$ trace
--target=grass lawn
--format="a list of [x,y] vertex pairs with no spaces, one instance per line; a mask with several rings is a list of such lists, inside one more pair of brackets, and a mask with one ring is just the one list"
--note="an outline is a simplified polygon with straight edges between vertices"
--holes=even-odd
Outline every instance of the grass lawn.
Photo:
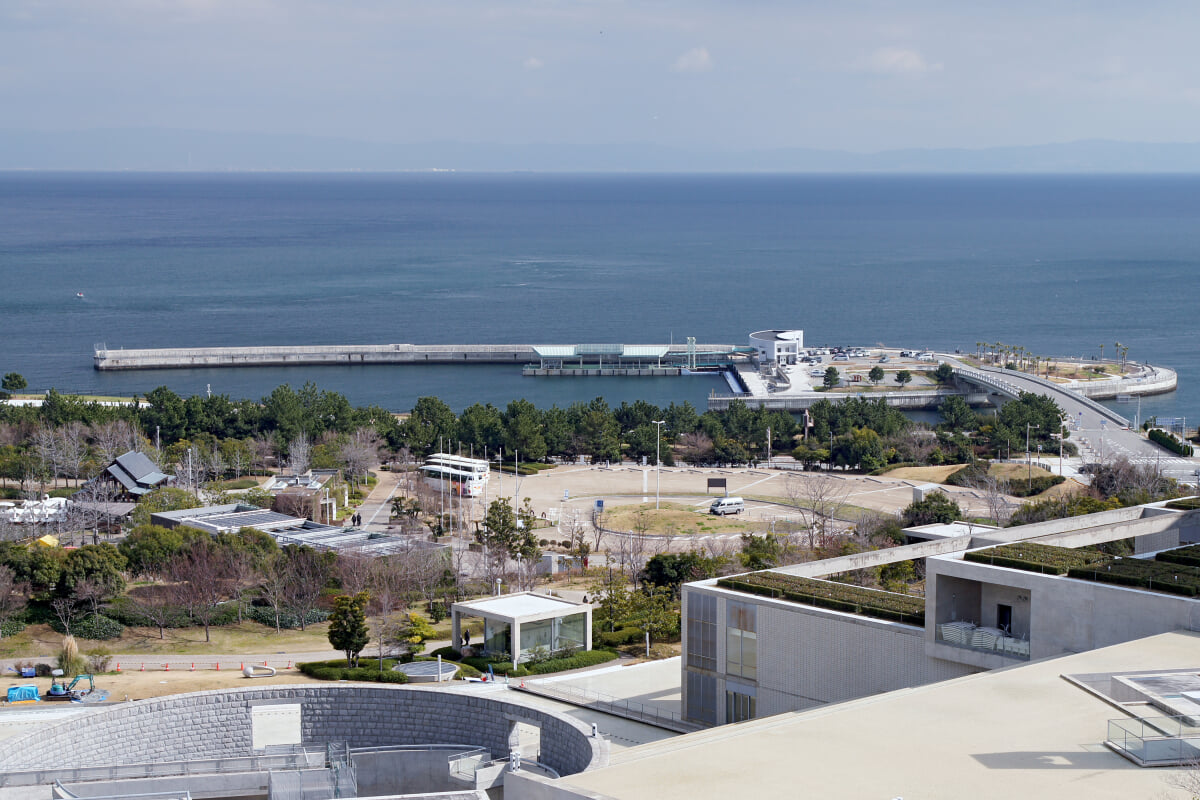
[[[106,641],[79,640],[79,649],[85,653],[102,648],[114,653],[195,655],[214,654],[254,654],[281,651],[314,652],[332,649],[327,637],[328,623],[311,624],[305,631],[285,630],[278,633],[271,627],[248,621],[238,625],[211,628],[211,642],[204,642],[204,629],[200,627],[165,630],[165,639],[159,639],[157,628],[127,628],[120,638]],[[57,654],[62,636],[46,625],[31,625],[16,636],[0,639],[0,658],[19,658]]]
[[723,517],[714,516],[707,513],[707,505],[698,507],[675,503],[664,503],[656,511],[652,504],[640,504],[615,507],[604,515],[605,527],[627,531],[639,531],[639,513],[643,511],[646,525],[645,533],[659,535],[701,534],[710,533],[739,533],[762,529],[762,524],[745,521],[734,515]]

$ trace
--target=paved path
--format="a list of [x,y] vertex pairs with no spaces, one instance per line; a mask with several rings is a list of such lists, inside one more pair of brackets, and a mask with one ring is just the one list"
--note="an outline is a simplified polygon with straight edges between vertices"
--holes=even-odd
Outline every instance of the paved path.
[[360,507],[358,512],[362,518],[364,528],[385,529],[390,518],[391,510],[391,502],[398,488],[400,477],[400,473],[388,471],[376,470],[378,481]]

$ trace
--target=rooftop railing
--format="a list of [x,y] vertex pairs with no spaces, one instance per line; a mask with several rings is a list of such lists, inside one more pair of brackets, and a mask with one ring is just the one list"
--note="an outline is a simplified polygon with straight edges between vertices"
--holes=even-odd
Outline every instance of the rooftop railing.
[[1196,764],[1200,759],[1200,727],[1193,725],[1189,718],[1177,716],[1114,719],[1109,721],[1106,742],[1108,746],[1140,766],[1152,767]]

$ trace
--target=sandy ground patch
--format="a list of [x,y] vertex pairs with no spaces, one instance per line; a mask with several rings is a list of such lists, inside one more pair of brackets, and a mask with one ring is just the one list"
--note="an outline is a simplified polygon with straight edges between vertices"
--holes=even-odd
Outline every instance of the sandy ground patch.
[[916,467],[902,467],[884,473],[881,477],[893,479],[920,481],[936,483],[943,483],[951,474],[964,468],[962,464],[951,465]]

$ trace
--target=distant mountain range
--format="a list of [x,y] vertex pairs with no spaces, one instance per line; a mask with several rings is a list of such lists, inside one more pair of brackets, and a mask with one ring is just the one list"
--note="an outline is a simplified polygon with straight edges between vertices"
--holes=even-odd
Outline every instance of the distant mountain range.
[[0,170],[321,171],[357,170],[361,171],[426,170],[501,171],[899,173],[1200,173],[1200,143],[1141,143],[1094,140],[1029,146],[974,149],[908,149],[866,153],[800,148],[729,151],[698,150],[637,143],[613,145],[541,144],[518,145],[454,142],[393,144],[293,135],[266,135],[163,129],[104,129],[73,132],[0,130]]

